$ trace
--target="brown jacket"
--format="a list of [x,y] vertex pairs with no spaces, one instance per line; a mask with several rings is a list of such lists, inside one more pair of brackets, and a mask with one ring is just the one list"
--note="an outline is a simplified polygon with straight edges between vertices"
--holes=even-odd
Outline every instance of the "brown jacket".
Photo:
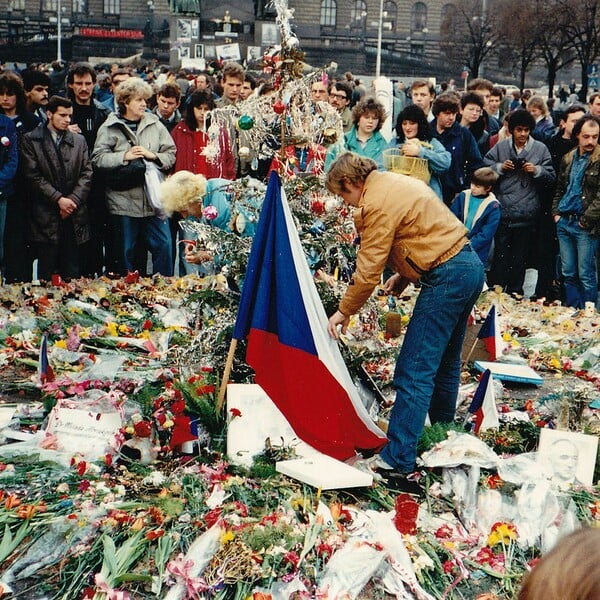
[[453,257],[467,244],[467,230],[428,186],[415,178],[388,172],[373,171],[366,179],[362,195],[354,214],[354,220],[361,239],[355,272],[345,295],[340,304],[339,311],[346,315],[354,314],[363,305],[379,282],[386,264],[395,272],[415,283],[425,273]]

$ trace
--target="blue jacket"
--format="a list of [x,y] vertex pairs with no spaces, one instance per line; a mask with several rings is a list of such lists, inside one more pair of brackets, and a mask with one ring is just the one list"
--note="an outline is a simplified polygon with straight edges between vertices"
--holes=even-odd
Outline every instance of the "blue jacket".
[[449,129],[438,134],[435,119],[431,125],[432,136],[439,140],[452,157],[450,168],[439,176],[442,188],[444,202],[449,206],[457,193],[469,186],[472,173],[484,164],[475,139],[471,132],[457,122]]
[[18,164],[18,140],[16,128],[12,120],[4,115],[0,115],[0,200],[4,200],[14,194],[14,180],[17,172]]
[[[492,192],[488,197],[482,201],[483,210],[481,214],[476,216],[471,228],[467,235],[473,248],[477,253],[483,265],[487,264],[493,240],[501,218],[501,211],[500,204]],[[450,208],[451,212],[456,215],[459,220],[464,223],[467,215],[465,209],[467,200],[471,195],[470,189],[460,193],[455,199]]]

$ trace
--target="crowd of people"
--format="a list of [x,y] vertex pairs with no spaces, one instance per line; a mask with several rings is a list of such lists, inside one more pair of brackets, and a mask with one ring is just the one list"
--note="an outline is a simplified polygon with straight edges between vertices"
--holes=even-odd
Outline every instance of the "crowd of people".
[[[324,110],[338,114],[344,138],[328,137],[326,132],[290,139],[286,148],[271,147],[266,159],[251,148],[249,157],[240,153],[245,133],[234,126],[220,129],[217,156],[206,152],[212,113],[222,107],[241,104],[259,95],[279,97],[269,73],[250,74],[237,63],[226,63],[216,77],[207,73],[171,72],[167,68],[135,70],[114,65],[96,69],[86,62],[48,72],[34,65],[20,72],[6,68],[0,75],[0,231],[4,230],[0,253],[2,273],[5,282],[31,281],[33,260],[37,259],[38,278],[92,276],[108,272],[122,274],[135,270],[174,274],[179,213],[167,220],[157,214],[144,187],[144,167],[151,162],[166,176],[182,170],[212,178],[233,179],[248,175],[264,180],[274,168],[289,176],[326,173],[346,150],[375,161],[378,170],[391,170],[422,179],[467,228],[470,241],[484,264],[487,284],[500,286],[509,293],[523,295],[527,267],[538,271],[534,297],[562,301],[578,309],[597,301],[597,225],[600,215],[597,136],[600,94],[593,94],[586,105],[561,96],[560,111],[549,108],[545,98],[527,93],[509,93],[485,79],[473,79],[464,92],[457,91],[452,80],[435,88],[429,80],[415,79],[407,89],[401,82],[394,87],[393,106],[387,107],[350,72],[335,80],[324,75],[310,80],[311,113],[317,121]],[[392,119],[394,137],[388,141],[381,131],[386,119]]]

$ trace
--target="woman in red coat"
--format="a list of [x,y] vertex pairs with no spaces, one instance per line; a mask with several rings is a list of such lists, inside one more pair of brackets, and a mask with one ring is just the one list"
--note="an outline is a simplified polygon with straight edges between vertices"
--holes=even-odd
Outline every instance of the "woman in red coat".
[[236,175],[234,157],[232,151],[229,135],[225,128],[221,128],[218,133],[218,153],[214,160],[208,160],[203,151],[209,143],[210,111],[216,107],[211,94],[204,91],[196,91],[191,96],[186,112],[186,117],[174,129],[171,134],[177,148],[177,156],[174,171],[186,170],[196,174],[203,174],[207,179],[216,178],[222,178],[234,180]]

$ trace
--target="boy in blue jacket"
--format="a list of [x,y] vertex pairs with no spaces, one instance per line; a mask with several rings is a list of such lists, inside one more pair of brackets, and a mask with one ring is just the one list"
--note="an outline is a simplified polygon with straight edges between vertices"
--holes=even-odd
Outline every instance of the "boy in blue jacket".
[[487,265],[495,234],[499,224],[501,215],[500,204],[491,190],[498,179],[498,175],[491,167],[483,167],[474,171],[471,180],[470,189],[460,193],[451,204],[450,209],[469,230],[468,237],[472,247],[478,255],[483,265]]

